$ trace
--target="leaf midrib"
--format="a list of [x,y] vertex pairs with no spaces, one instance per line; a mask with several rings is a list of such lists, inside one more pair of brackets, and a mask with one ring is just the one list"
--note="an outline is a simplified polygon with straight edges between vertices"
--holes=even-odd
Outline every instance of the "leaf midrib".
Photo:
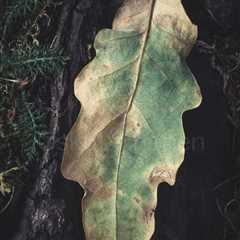
[[124,145],[124,142],[126,130],[127,117],[130,110],[131,109],[134,98],[137,91],[138,84],[139,82],[142,65],[142,62],[147,43],[151,29],[152,20],[155,6],[156,0],[152,0],[150,8],[150,14],[149,16],[147,30],[143,41],[143,45],[141,51],[141,53],[139,59],[137,68],[138,72],[137,74],[134,88],[133,93],[129,101],[128,105],[124,118],[123,122],[124,120],[123,126],[121,143],[119,155],[117,161],[118,166],[117,170],[116,189],[115,207],[116,213],[116,230],[115,228],[116,236],[116,240],[118,239],[118,233],[117,229],[118,225],[118,212],[117,208],[118,198],[118,192],[119,178],[119,174],[121,162],[122,153]]

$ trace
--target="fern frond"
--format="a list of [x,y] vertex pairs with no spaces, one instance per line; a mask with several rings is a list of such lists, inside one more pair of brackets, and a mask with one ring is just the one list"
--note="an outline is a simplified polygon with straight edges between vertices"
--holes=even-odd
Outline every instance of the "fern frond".
[[37,160],[39,153],[39,148],[43,146],[44,142],[44,138],[47,134],[46,131],[44,123],[43,125],[46,115],[36,110],[33,103],[29,100],[25,92],[21,92],[21,95],[17,98],[16,105],[16,121],[18,128],[19,132],[18,137],[20,142],[23,139],[21,147],[22,157],[24,158],[24,162],[30,163],[34,160]]
[[13,49],[8,52],[4,52],[1,56],[0,61],[0,80],[4,78],[8,78],[16,81],[16,79],[24,80],[27,79],[32,80],[38,75],[42,75],[54,73],[58,73],[62,70],[67,59],[63,54],[63,50],[50,49],[38,47],[34,46],[36,47],[30,48],[29,47]]
[[[4,41],[6,36],[8,32],[10,32],[13,30],[17,30],[14,26],[17,22],[17,24],[25,22],[23,21],[27,19],[28,19],[28,22],[32,22],[30,21],[34,19],[34,16],[38,15],[40,10],[49,2],[46,0],[8,0],[10,1],[6,1],[6,3],[3,16],[1,16],[0,21],[0,25],[1,41]],[[22,27],[24,27],[23,24]]]

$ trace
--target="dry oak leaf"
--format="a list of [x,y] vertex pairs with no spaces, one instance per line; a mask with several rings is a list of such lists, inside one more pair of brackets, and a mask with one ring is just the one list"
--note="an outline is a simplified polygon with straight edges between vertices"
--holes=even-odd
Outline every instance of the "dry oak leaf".
[[200,105],[201,98],[199,88],[185,61],[197,37],[197,27],[193,25],[187,16],[180,0],[127,0],[120,9],[115,18],[112,30],[108,29],[100,31],[95,40],[96,58],[84,68],[75,81],[75,94],[81,103],[81,110],[79,116],[66,140],[62,171],[63,175],[68,179],[76,181],[85,189],[85,195],[82,201],[83,223],[87,240],[149,240],[154,232],[154,212],[157,201],[157,185],[163,181],[174,185],[176,173],[184,157],[184,147],[185,139],[182,122],[182,113]]

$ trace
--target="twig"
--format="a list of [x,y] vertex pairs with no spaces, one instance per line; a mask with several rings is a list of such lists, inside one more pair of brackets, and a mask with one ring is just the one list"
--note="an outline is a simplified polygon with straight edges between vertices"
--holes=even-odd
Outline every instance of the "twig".
[[0,210],[0,215],[2,215],[7,209],[10,205],[12,201],[14,196],[15,190],[14,186],[13,185],[10,198],[6,205]]
[[0,77],[0,81],[5,81],[15,83],[21,83],[21,80],[19,79],[12,79]]
[[220,183],[216,185],[213,189],[213,191],[215,191],[224,185],[233,181],[236,180],[240,179],[240,175],[236,175],[238,176],[235,176],[231,178],[227,179]]

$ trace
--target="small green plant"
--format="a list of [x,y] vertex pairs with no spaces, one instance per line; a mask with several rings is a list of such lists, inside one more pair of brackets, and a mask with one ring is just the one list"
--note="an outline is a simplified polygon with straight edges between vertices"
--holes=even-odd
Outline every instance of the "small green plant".
[[47,42],[46,37],[42,37],[42,26],[41,22],[44,18],[45,29],[51,25],[51,15],[48,10],[54,9],[61,3],[60,1],[40,0],[9,0],[1,2],[0,17],[0,160],[0,214],[6,209],[13,196],[13,189],[21,183],[31,167],[36,161],[40,161],[42,155],[47,134],[47,113],[38,107],[32,94],[32,89],[34,85],[39,79],[48,76],[54,76],[61,72],[67,59],[64,55],[63,50],[52,47],[51,43],[55,37],[47,35]]

